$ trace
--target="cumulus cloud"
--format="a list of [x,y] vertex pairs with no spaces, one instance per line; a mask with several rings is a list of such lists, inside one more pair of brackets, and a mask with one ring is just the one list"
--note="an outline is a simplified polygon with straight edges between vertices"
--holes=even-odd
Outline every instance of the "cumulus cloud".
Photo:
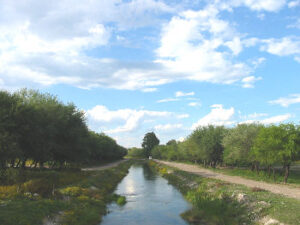
[[192,107],[201,106],[201,103],[197,102],[191,102],[187,104]]
[[231,125],[235,123],[235,122],[233,119],[235,111],[233,107],[227,109],[223,107],[224,106],[220,104],[216,104],[211,106],[211,110],[210,112],[195,123],[192,125],[192,129],[195,129],[200,126],[215,125]]
[[243,85],[241,85],[245,88],[252,88],[254,87],[254,83],[257,81],[263,79],[260,77],[249,76],[242,79],[242,81]]
[[196,94],[193,92],[188,92],[186,93],[181,91],[177,91],[175,94],[176,97],[193,96]]
[[[115,0],[91,1],[87,3],[76,0],[48,1],[43,4],[38,0],[20,1],[14,0],[10,1],[0,0],[0,36],[0,74],[3,84],[6,88],[23,86],[34,87],[57,84],[61,83],[87,89],[101,87],[149,92],[155,91],[157,86],[181,80],[188,80],[227,84],[242,81],[243,78],[251,76],[255,66],[239,61],[238,56],[243,50],[250,45],[251,40],[246,41],[244,34],[239,34],[231,23],[220,18],[220,11],[235,7],[246,6],[252,10],[278,11],[284,4],[285,0],[267,0],[263,1],[253,0],[217,1],[210,3],[201,10],[184,10],[178,13],[180,7],[174,7],[160,0],[135,0],[129,1]],[[162,14],[173,15],[168,23],[163,16],[164,24],[161,32],[160,43],[155,52],[157,57],[154,61],[143,61],[127,62],[116,59],[98,58],[91,56],[88,52],[99,51],[101,47],[109,45],[112,39],[124,41],[120,32],[150,26],[156,26],[161,23]],[[268,46],[273,43],[265,42],[266,50],[278,54],[279,50],[273,50]]]
[[277,55],[280,56],[285,56],[297,54],[300,54],[300,38],[296,37],[284,37],[280,39],[274,39],[274,38],[263,40],[262,41],[263,44],[260,48],[261,51],[265,51],[271,54]]
[[155,130],[160,131],[172,131],[180,129],[183,127],[183,124],[163,124],[165,125],[158,124],[160,125],[156,125],[154,128]]
[[300,0],[294,0],[296,1],[291,1],[288,3],[288,7],[290,8],[294,8],[295,7],[300,6]]
[[287,97],[282,97],[278,99],[270,101],[268,102],[271,104],[278,104],[284,107],[287,107],[292,104],[300,103],[300,94],[292,94]]
[[272,124],[280,123],[285,121],[289,119],[293,115],[289,114],[282,114],[284,115],[279,115],[263,119],[257,120],[258,119],[254,120],[248,120],[240,122],[240,124],[244,124],[259,123],[267,125]]
[[147,62],[138,62],[134,63],[117,61],[119,60],[90,57],[86,51],[108,45],[112,35],[122,29],[133,29],[143,26],[153,26],[158,14],[175,12],[173,8],[158,0],[136,0],[130,1],[110,0],[85,2],[74,0],[70,1],[64,0],[58,2],[52,1],[41,4],[40,1],[32,0],[24,2],[16,1],[0,1],[0,27],[0,75],[6,88],[25,86],[31,86],[51,85],[61,83],[68,84],[82,88],[105,87],[132,90],[154,91],[155,86],[170,82],[167,78],[162,78],[163,69],[157,63]]
[[[89,122],[90,126],[97,130],[101,129],[101,131],[111,134],[119,133],[123,133],[137,131],[143,124],[148,123],[152,123],[161,119],[176,119],[182,119],[190,116],[187,114],[179,114],[171,112],[165,111],[138,110],[126,108],[127,109],[110,110],[105,106],[101,105],[97,105],[91,109],[86,111],[86,116]],[[163,127],[161,126],[155,126],[155,128],[163,130]],[[176,126],[178,127],[178,123]],[[170,125],[166,126],[169,127]]]
[[173,113],[165,111],[160,111],[138,110],[130,109],[108,110],[105,106],[101,105],[97,105],[91,109],[86,112],[87,116],[91,123],[99,124],[100,125],[117,124],[116,128],[104,130],[104,132],[109,133],[113,133],[130,132],[135,130],[139,128],[139,127],[144,121],[148,119],[163,118],[169,117],[173,115]]
[[212,5],[209,5],[203,9],[198,11],[189,10],[182,12],[178,16],[174,16],[169,23],[164,25],[160,42],[160,46],[156,51],[158,58],[156,61],[160,63],[171,72],[181,74],[181,78],[197,81],[203,81],[215,83],[231,84],[249,76],[253,69],[250,65],[238,61],[235,57],[243,50],[244,46],[241,35],[237,32],[229,22],[219,18],[219,10]]

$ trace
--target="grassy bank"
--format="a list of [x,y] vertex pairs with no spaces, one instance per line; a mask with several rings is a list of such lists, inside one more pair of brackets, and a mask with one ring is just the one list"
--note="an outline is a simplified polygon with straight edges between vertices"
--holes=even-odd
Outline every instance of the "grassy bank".
[[253,189],[240,185],[236,185],[213,179],[205,178],[186,172],[178,170],[153,162],[149,163],[160,172],[172,185],[176,186],[193,205],[192,209],[182,214],[183,218],[192,224],[224,225],[259,224],[263,224],[262,220],[265,220],[264,224],[273,218],[285,224],[294,225],[300,224],[300,201],[288,198],[259,189]]
[[[264,170],[260,170],[258,173],[255,171],[251,171],[250,169],[238,168],[215,168],[217,169],[212,169],[216,172],[224,173],[225,174],[234,176],[238,176],[242,177],[259,181],[262,181],[270,183],[283,183],[284,181],[284,172],[279,169],[277,169],[275,175],[275,180],[272,173],[269,175],[268,171]],[[300,187],[300,171],[299,169],[295,170],[293,168],[290,172],[287,184],[289,184],[293,186]]]
[[118,201],[119,196],[112,195],[113,191],[122,178],[126,175],[132,162],[125,162],[114,168],[101,171],[55,171],[46,170],[42,171],[32,170],[21,171],[22,175],[17,171],[8,171],[12,174],[10,177],[9,185],[0,186],[0,224],[7,225],[37,225],[46,224],[51,221],[59,221],[59,224],[66,225],[75,225],[98,224],[101,220],[102,215],[106,214],[106,204],[114,200]]

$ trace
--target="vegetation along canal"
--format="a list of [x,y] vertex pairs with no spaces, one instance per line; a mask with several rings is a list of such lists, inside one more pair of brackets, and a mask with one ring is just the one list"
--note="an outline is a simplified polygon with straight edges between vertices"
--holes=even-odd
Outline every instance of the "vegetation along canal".
[[169,224],[176,225],[188,225],[181,217],[180,214],[184,212],[190,208],[190,205],[185,200],[179,191],[158,174],[153,171],[146,163],[135,163],[130,169],[128,174],[117,187],[115,193],[121,195],[126,196],[127,203],[121,207],[115,203],[113,203],[108,206],[109,213],[105,216],[103,218],[101,225],[123,224],[132,225],[138,225],[142,224],[147,225],[165,225]]

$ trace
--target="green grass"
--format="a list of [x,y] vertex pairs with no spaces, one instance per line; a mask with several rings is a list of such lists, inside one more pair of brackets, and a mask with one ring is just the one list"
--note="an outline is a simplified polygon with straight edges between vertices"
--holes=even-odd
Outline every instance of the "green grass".
[[60,214],[62,225],[75,225],[98,224],[101,220],[102,215],[106,214],[106,204],[112,201],[117,201],[117,198],[112,194],[116,186],[127,173],[132,162],[127,161],[114,168],[101,171],[88,172],[82,171],[54,171],[46,170],[42,171],[32,170],[22,171],[26,175],[20,180],[15,179],[15,183],[10,183],[10,185],[0,186],[0,224],[11,225],[40,225],[45,217],[54,216]]
[[[289,198],[259,189],[252,189],[242,185],[232,184],[209,178],[204,178],[197,175],[151,162],[150,164],[158,170],[168,181],[182,192],[188,201],[192,203],[193,207],[192,209],[182,214],[183,218],[192,224],[224,225],[245,224],[257,224],[257,221],[267,215],[283,223],[291,225],[296,225],[300,224],[300,201],[298,200]],[[243,203],[238,202],[236,196],[239,194],[245,194],[247,201]],[[164,171],[174,171],[170,173]]]
[[[257,172],[255,171],[251,171],[250,169],[234,168],[224,168],[220,169],[211,169],[217,172],[223,173],[225,174],[234,176],[238,176],[254,180],[267,182],[270,183],[283,183],[284,179],[284,175],[279,171],[277,169],[276,173],[275,180],[273,179],[272,172],[270,178],[266,171],[262,170],[257,174]],[[290,173],[288,180],[288,184],[293,184],[291,185],[296,186],[300,187],[300,171],[298,170],[291,170]]]

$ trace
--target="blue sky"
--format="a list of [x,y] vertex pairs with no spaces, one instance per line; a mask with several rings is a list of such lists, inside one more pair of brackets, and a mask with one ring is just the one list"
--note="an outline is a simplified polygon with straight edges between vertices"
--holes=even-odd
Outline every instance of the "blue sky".
[[86,118],[90,129],[108,134],[126,147],[139,146],[145,133],[153,130],[163,143],[171,139],[182,140],[196,127],[209,124],[231,126],[241,123],[261,122],[265,124],[291,122],[300,123],[300,0],[184,0],[180,1],[146,0],[97,0],[84,1],[74,0],[50,1],[28,0],[0,0],[0,88],[12,91],[24,87],[33,88],[56,95],[65,102],[73,102],[86,113]]

